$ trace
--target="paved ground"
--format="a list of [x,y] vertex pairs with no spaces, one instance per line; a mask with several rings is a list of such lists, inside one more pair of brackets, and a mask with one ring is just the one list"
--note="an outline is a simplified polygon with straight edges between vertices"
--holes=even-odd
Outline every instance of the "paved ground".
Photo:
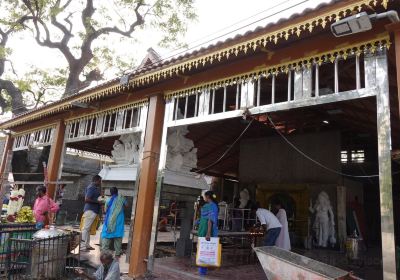
[[[212,280],[223,279],[235,280],[236,279],[242,279],[261,280],[266,279],[264,272],[253,255],[250,255],[248,250],[224,250],[222,262],[222,268],[210,270],[208,277],[200,277],[197,272],[197,268],[194,264],[194,258],[185,258],[169,257],[157,258],[155,262],[154,271],[152,275],[143,279],[149,280],[152,279],[166,280],[185,279],[189,280],[196,279],[208,279]],[[382,279],[382,275],[380,262],[381,258],[379,248],[373,248],[363,253],[363,261],[355,264],[349,264],[346,260],[344,253],[331,250],[322,250],[316,249],[307,251],[303,250],[296,250],[296,252],[331,265],[339,267],[347,271],[354,271],[356,275],[366,280],[378,280]],[[82,259],[84,263],[90,266],[95,267],[99,266],[100,247],[95,244],[99,244],[99,235],[92,238],[92,245],[96,250],[82,253]],[[158,241],[172,243],[174,239],[171,232],[159,233],[158,237]],[[129,279],[126,275],[128,272],[128,265],[125,260],[125,255],[120,258],[120,264],[121,272],[125,275],[120,279]],[[127,238],[123,241],[127,242]]]

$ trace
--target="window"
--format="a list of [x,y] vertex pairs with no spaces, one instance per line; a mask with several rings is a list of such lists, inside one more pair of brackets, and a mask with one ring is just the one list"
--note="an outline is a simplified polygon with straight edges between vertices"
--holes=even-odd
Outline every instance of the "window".
[[350,163],[364,163],[365,161],[365,151],[363,150],[352,150],[350,151],[341,151],[341,163],[345,164]]
[[365,159],[365,154],[364,150],[355,150],[351,151],[351,162],[354,163],[364,163]]
[[347,163],[348,161],[348,155],[347,151],[341,151],[341,162],[343,163]]

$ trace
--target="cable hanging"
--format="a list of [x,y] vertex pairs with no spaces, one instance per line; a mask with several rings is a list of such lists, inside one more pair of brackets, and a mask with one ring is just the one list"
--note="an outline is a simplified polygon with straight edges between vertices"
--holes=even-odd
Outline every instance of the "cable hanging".
[[[315,164],[328,171],[345,177],[356,178],[375,178],[380,176],[378,174],[370,175],[354,175],[348,174],[338,171],[326,166],[323,164],[312,158],[299,149],[279,131],[270,116],[267,114],[266,116],[276,132],[282,137],[285,142],[301,155]],[[399,172],[397,172],[392,173],[395,174]]]
[[240,134],[234,141],[225,151],[214,163],[212,163],[206,167],[199,170],[195,171],[197,173],[201,173],[218,164],[230,151],[235,145],[242,137],[250,127],[253,122],[256,119],[252,118],[245,128]]

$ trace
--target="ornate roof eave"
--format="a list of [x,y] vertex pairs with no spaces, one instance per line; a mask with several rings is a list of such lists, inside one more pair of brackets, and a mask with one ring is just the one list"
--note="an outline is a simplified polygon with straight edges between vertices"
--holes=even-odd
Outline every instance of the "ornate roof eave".
[[169,91],[165,93],[165,98],[167,99],[184,97],[190,95],[194,95],[206,89],[217,89],[221,87],[232,85],[259,79],[262,76],[267,77],[271,75],[277,75],[280,73],[286,73],[291,69],[296,70],[296,71],[304,67],[310,68],[314,62],[319,65],[326,61],[330,61],[332,63],[339,57],[346,60],[348,56],[354,55],[359,56],[363,52],[367,51],[374,54],[380,47],[390,48],[391,44],[389,33],[385,32],[381,34],[378,34],[376,38],[339,47],[333,48],[331,50],[313,54],[309,56],[296,59],[282,63],[271,65],[251,71],[231,76],[216,80],[210,81],[193,86],[181,89],[177,91]]
[[148,73],[143,75],[135,76],[130,80],[130,84],[134,87],[144,86],[145,85],[174,77],[179,75],[183,75],[187,72],[193,69],[219,62],[223,59],[228,59],[231,57],[236,57],[241,54],[246,54],[261,48],[265,48],[270,43],[276,45],[281,41],[286,41],[293,37],[298,38],[306,31],[312,32],[316,27],[326,28],[330,26],[329,24],[337,21],[345,17],[350,15],[354,12],[359,12],[366,8],[382,6],[385,10],[389,0],[360,0],[358,1],[353,1],[348,4],[336,9],[327,11],[319,15],[295,24],[290,24],[291,20],[288,20],[286,26],[266,33],[248,40],[225,47],[194,58],[183,61]]
[[[210,49],[217,48],[217,50],[198,55],[189,55],[189,58],[179,62],[171,62],[172,66],[163,65],[146,73],[133,73],[128,85],[121,85],[118,79],[114,79],[94,88],[86,90],[53,103],[17,116],[11,120],[0,124],[0,129],[8,129],[61,112],[68,110],[72,108],[71,102],[90,102],[134,88],[151,84],[180,75],[185,74],[192,69],[197,69],[201,67],[218,63],[223,59],[227,59],[243,54],[254,52],[270,43],[277,44],[281,41],[286,41],[290,38],[299,38],[303,32],[308,31],[311,33],[317,27],[321,27],[325,29],[331,23],[349,15],[355,12],[359,12],[365,8],[380,7],[387,9],[389,0],[360,0],[356,1],[344,1],[349,3],[334,9],[330,8],[334,5],[327,4],[326,11],[317,16],[304,20],[294,24],[292,22],[308,15],[308,13],[294,19],[289,19],[280,24],[274,25],[270,31],[250,39],[221,48],[216,46],[210,47]],[[286,24],[284,27],[278,27]]]

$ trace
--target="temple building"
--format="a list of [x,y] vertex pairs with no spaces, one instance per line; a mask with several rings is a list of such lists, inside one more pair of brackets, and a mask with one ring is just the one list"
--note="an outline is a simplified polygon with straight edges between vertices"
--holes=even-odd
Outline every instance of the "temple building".
[[[57,181],[63,180],[63,164],[67,151],[80,151],[106,158],[99,169],[105,191],[116,185],[129,200],[130,243],[129,274],[136,277],[144,274],[154,263],[158,228],[165,211],[173,204],[184,213],[178,225],[182,232],[175,245],[185,255],[191,246],[190,233],[194,203],[204,190],[211,189],[232,208],[243,209],[241,224],[234,223],[228,210],[223,219],[223,231],[247,232],[256,221],[247,210],[252,202],[268,209],[274,199],[279,199],[286,207],[292,249],[305,254],[319,248],[334,251],[344,257],[346,239],[355,233],[361,237],[370,252],[376,252],[379,274],[384,279],[396,279],[396,246],[400,241],[400,223],[394,221],[400,216],[400,116],[399,112],[400,54],[400,25],[391,11],[400,11],[400,2],[385,0],[333,0],[318,6],[198,50],[164,61],[152,48],[137,70],[127,75],[79,92],[55,102],[16,116],[0,125],[8,134],[0,169],[3,177],[14,154],[24,150],[49,148],[48,163],[49,196],[55,196]],[[332,33],[331,26],[340,20],[362,12],[372,15],[389,12],[387,17],[377,17],[366,31],[337,37]],[[333,31],[351,32],[351,25]]]

